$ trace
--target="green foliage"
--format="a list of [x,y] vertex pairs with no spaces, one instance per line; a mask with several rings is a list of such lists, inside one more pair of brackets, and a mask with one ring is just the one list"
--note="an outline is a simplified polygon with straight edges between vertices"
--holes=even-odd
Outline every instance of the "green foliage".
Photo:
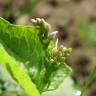
[[88,77],[87,82],[86,80],[85,85],[82,91],[82,92],[81,96],[86,96],[86,93],[91,81],[95,78],[96,74],[96,64]]
[[71,72],[71,69],[66,65],[65,61],[67,56],[70,54],[71,50],[70,48],[66,48],[62,46],[58,47],[54,44],[50,38],[49,33],[49,25],[42,19],[40,19],[32,20],[33,24],[33,26],[25,26],[13,25],[1,18],[0,19],[0,63],[3,64],[8,71],[12,77],[25,91],[29,96],[40,96],[39,91],[41,93],[44,91],[55,89],[56,89]]
[[[78,32],[77,30],[78,34],[82,40],[84,44],[84,46],[88,48],[88,47],[92,47],[96,46],[96,22],[92,22],[90,23],[83,20],[81,20],[79,26],[78,30],[77,28]],[[81,96],[86,96],[87,90],[89,87],[90,83],[94,78],[96,74],[96,65],[95,65],[92,70],[88,77],[88,78],[85,83],[84,87],[82,89]]]
[[79,92],[80,88],[74,84],[73,80],[69,77],[67,77],[64,81],[60,87],[59,85],[59,88],[55,90],[51,91],[44,92],[42,96],[80,96],[81,92],[80,91]]
[[36,88],[36,87],[31,81],[30,77],[29,76],[25,71],[21,70],[17,64],[16,60],[8,54],[7,53],[2,46],[1,44],[0,47],[0,63],[5,64],[6,69],[8,70],[10,74],[13,78],[25,91],[28,95],[29,96],[34,96],[35,93],[35,96],[40,96],[40,94]]
[[85,46],[90,47],[96,45],[96,36],[95,38],[96,34],[96,22],[90,23],[90,24],[87,22],[83,20],[81,20],[79,25],[78,32],[79,36],[83,39],[84,43]]
[[[1,94],[7,92],[17,92],[15,93],[20,94],[25,93],[21,91],[23,91],[18,85],[11,77],[8,73],[6,69],[5,69],[3,64],[2,66],[0,65],[0,96],[3,96]],[[19,91],[18,92],[18,90],[19,90]]]
[[31,1],[27,4],[25,4],[27,5],[23,7],[25,8],[22,8],[21,13],[22,14],[28,14],[32,13],[33,8],[42,0],[29,0]]
[[95,45],[96,43],[96,22],[94,22],[90,24],[89,27],[89,44],[91,45]]

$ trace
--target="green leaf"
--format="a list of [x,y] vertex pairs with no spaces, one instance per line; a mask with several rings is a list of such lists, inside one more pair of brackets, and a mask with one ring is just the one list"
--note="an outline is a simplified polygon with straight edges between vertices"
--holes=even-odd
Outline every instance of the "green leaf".
[[[29,75],[32,81],[36,86],[39,91],[39,92],[43,93],[42,92],[47,90],[56,89],[71,72],[71,69],[66,65],[65,60],[65,59],[70,52],[68,50],[62,49],[66,55],[62,56],[64,57],[58,55],[59,52],[61,52],[59,47],[58,49],[57,47],[57,53],[54,57],[51,53],[54,53],[53,50],[55,46],[54,42],[50,41],[50,38],[48,32],[49,30],[48,25],[44,20],[38,19],[36,21],[32,20],[34,21],[34,26],[27,26],[13,25],[1,18],[0,19],[0,42],[3,46],[6,53],[7,54],[16,60],[15,65],[17,69],[19,65],[20,66],[23,66],[23,69],[25,72],[26,70]],[[9,64],[11,64],[11,62],[7,64],[7,68],[11,75],[12,75],[13,79],[17,81],[18,83],[19,78],[15,79],[17,78],[14,76],[16,72],[13,74],[14,70],[15,71],[13,67],[11,65],[11,71]],[[49,60],[54,59],[54,61],[52,64]],[[19,74],[23,74],[21,70],[21,73],[17,73]],[[2,57],[0,63],[2,60],[3,58]],[[1,62],[3,63],[5,63],[6,62]],[[1,56],[3,55],[1,54],[0,54]],[[22,84],[22,79],[21,82]],[[51,42],[53,43],[50,43]],[[7,61],[7,58],[6,59]],[[26,81],[26,78],[25,79]]]
[[69,77],[67,77],[64,81],[60,87],[59,85],[59,88],[55,90],[51,91],[47,91],[42,94],[42,96],[80,96],[81,92],[79,87],[78,86],[74,84],[73,80]]
[[11,57],[4,49],[2,45],[0,45],[0,63],[2,64],[6,64],[3,66],[5,66],[7,70],[8,68],[8,70],[13,78],[14,78],[14,80],[18,82],[18,83],[24,90],[28,95],[29,96],[40,96],[40,94],[35,85],[34,86],[34,82],[33,84],[28,74],[19,68],[19,66],[18,66],[16,61],[15,58]]

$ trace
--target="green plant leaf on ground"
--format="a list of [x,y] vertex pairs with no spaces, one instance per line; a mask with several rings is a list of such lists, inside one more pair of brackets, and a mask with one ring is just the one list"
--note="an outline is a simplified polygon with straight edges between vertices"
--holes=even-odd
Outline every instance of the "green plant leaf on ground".
[[[54,54],[53,50],[55,46],[55,44],[53,43],[49,43],[52,42],[50,39],[48,32],[49,31],[48,24],[43,20],[40,21],[40,19],[36,21],[33,20],[34,24],[34,26],[25,26],[15,25],[11,24],[5,20],[1,18],[0,19],[0,43],[3,47],[4,52],[13,58],[15,58],[15,65],[13,64],[13,65],[12,67],[11,62],[9,62],[7,68],[11,75],[12,75],[13,79],[17,81],[18,83],[19,78],[13,78],[16,76],[14,76],[16,72],[15,72],[18,68],[18,66],[22,66],[20,68],[23,66],[23,71],[26,71],[30,77],[32,81],[36,86],[39,91],[39,92],[43,93],[42,92],[47,90],[56,89],[71,72],[71,69],[66,65],[65,60],[67,56],[70,52],[70,49],[64,48],[57,48],[57,52],[56,55],[53,56],[51,53],[53,52]],[[62,56],[59,54],[63,49],[64,55],[65,56]],[[14,69],[13,67],[14,65],[17,69],[15,70]],[[0,58],[0,63],[2,60],[4,58]],[[20,83],[19,81],[19,84],[22,84],[22,79]],[[22,72],[22,70],[20,74],[24,74]],[[12,71],[10,71],[10,66],[11,68]],[[1,62],[3,63],[5,63],[6,62]],[[0,54],[1,56],[3,55],[1,54]],[[54,47],[52,47],[53,45]],[[23,87],[22,85],[21,87]]]
[[2,64],[6,64],[3,66],[5,66],[8,71],[9,71],[11,75],[14,79],[24,90],[28,95],[29,96],[40,96],[40,94],[38,90],[36,88],[35,84],[33,84],[28,74],[19,68],[19,66],[15,63],[17,63],[15,59],[8,54],[4,49],[2,45],[0,45],[0,63]]

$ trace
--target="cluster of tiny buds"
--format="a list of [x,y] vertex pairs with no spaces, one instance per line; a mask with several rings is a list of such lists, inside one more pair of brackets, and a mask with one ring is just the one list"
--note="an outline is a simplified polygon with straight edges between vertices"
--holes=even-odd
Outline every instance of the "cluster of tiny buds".
[[[66,57],[70,55],[70,52],[73,50],[71,48],[67,48],[62,45],[58,48],[58,31],[53,31],[55,32],[51,32],[49,35],[49,37],[56,40],[56,44],[54,48],[52,49],[51,53],[52,59],[51,57],[50,62],[53,63],[54,62],[54,58],[58,58],[57,57],[64,61],[66,58]],[[38,27],[39,26],[44,28],[48,30],[49,32],[51,28],[50,24],[48,24],[43,18],[39,19],[41,18],[37,18],[35,19],[31,19],[33,25]]]
[[[41,18],[37,18],[35,19],[31,19],[32,24],[35,26],[44,26],[42,27],[47,28],[48,31],[51,31],[51,27],[50,24],[48,24],[43,18],[39,19]],[[58,32],[59,31],[53,31],[55,32],[50,32],[49,35],[50,38],[55,40],[56,38],[57,40]]]
[[[58,48],[56,48],[56,47],[52,49],[51,55],[53,58],[58,56],[60,58],[64,61],[65,60],[67,56],[69,56],[72,50],[71,48],[67,48],[62,45]],[[52,59],[52,61],[53,61],[53,60]]]
[[43,26],[48,29],[49,32],[51,29],[50,23],[49,25],[43,18],[39,19],[41,18],[37,18],[35,19],[31,19],[32,24],[35,26]]

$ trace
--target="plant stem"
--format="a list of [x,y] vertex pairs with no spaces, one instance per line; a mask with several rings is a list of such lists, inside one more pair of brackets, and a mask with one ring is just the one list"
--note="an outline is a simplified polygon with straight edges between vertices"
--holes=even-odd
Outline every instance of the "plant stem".
[[96,74],[96,64],[93,69],[89,75],[89,76],[86,82],[81,94],[81,96],[86,96],[86,93],[90,83],[92,81]]

